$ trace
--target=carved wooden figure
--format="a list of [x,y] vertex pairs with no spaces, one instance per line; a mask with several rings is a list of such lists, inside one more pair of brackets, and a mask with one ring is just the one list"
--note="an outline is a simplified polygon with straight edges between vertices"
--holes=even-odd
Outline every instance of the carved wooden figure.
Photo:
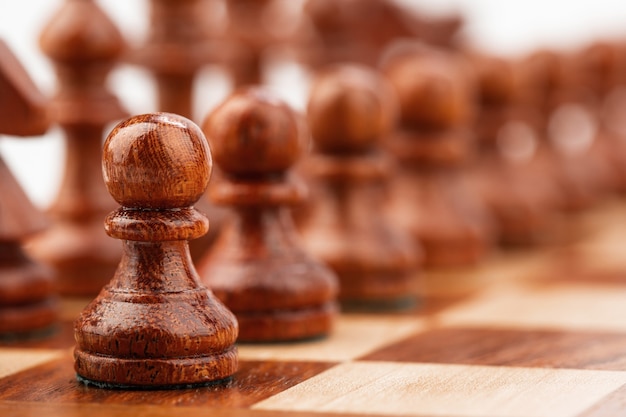
[[322,67],[331,63],[354,62],[370,65],[376,65],[384,49],[395,40],[411,38],[443,47],[452,48],[455,44],[455,37],[463,23],[460,16],[452,14],[436,18],[422,16],[410,7],[402,6],[393,0],[307,0],[304,5],[304,12],[317,36],[318,42],[310,45],[311,54],[310,59],[314,67]]
[[75,324],[75,368],[80,380],[101,387],[158,388],[211,383],[231,376],[237,369],[237,353],[234,344],[237,334],[236,319],[209,290],[200,284],[189,254],[188,241],[208,232],[208,220],[192,206],[204,193],[208,184],[212,165],[209,147],[199,127],[181,116],[167,113],[157,113],[132,117],[116,126],[104,144],[102,169],[108,191],[122,207],[106,217],[105,228],[110,237],[123,240],[124,254],[113,279],[83,312]]
[[108,74],[125,47],[120,32],[93,0],[65,0],[61,8],[52,18],[41,34],[40,43],[42,49],[53,61],[60,84],[51,104],[51,118],[64,129],[66,145],[66,160],[64,176],[57,196],[49,211],[53,224],[49,230],[31,242],[32,253],[34,257],[54,267],[58,276],[58,290],[66,295],[95,295],[110,278],[121,256],[121,247],[118,242],[108,239],[101,226],[101,219],[114,206],[114,202],[106,192],[99,167],[104,126],[125,116],[125,112],[117,99],[105,86]]
[[501,243],[509,245],[525,245],[538,243],[551,239],[554,234],[553,226],[556,219],[560,196],[549,170],[542,169],[538,159],[546,152],[545,142],[539,139],[540,120],[534,107],[528,105],[513,62],[491,56],[477,55],[471,59],[477,77],[479,110],[475,125],[477,134],[479,154],[473,170],[477,188],[489,207],[498,228],[498,238]]
[[541,138],[546,141],[548,150],[546,166],[552,166],[553,175],[561,191],[561,209],[568,212],[577,212],[594,206],[605,197],[610,190],[617,187],[616,172],[602,155],[599,138],[599,123],[597,111],[597,102],[591,90],[584,85],[586,77],[580,61],[574,56],[548,50],[536,52],[524,61],[524,70],[528,79],[528,88],[537,89],[535,107],[540,109],[545,117],[541,132]]
[[470,191],[463,178],[473,154],[474,138],[469,125],[473,109],[470,95],[472,86],[460,61],[445,52],[425,48],[396,56],[387,62],[385,71],[399,96],[401,112],[401,125],[388,142],[389,148],[398,163],[398,172],[393,183],[394,216],[400,227],[411,232],[417,241],[421,242],[425,251],[425,265],[429,267],[454,266],[473,264],[484,258],[491,246],[494,237],[491,220],[482,201]]
[[[31,234],[42,231],[47,225],[46,220],[30,201],[2,158],[0,158],[0,247],[0,337],[22,336],[48,329],[54,324],[57,316],[57,304],[53,289],[53,272],[48,268],[30,259],[22,249],[22,241]],[[19,136],[41,135],[47,130],[49,122],[46,116],[46,101],[19,62],[5,43],[0,40],[0,133]]]
[[388,198],[388,185],[391,174],[391,161],[381,151],[379,145],[394,126],[397,113],[395,98],[392,89],[378,73],[365,67],[353,65],[341,65],[322,71],[312,86],[307,115],[314,141],[315,153],[306,160],[303,168],[311,179],[312,196],[302,227],[303,237],[310,251],[334,269],[340,279],[340,298],[346,306],[373,308],[400,308],[412,305],[415,297],[415,283],[420,255],[409,235],[397,230],[384,215]]
[[[229,48],[217,42],[218,30],[212,16],[216,5],[214,0],[151,0],[150,5],[150,30],[145,44],[130,53],[127,60],[146,67],[154,74],[158,95],[157,110],[178,114],[193,120],[194,116],[193,108],[194,84],[198,73],[209,64],[227,59],[223,56]],[[206,196],[198,201],[197,207],[212,219],[212,227],[206,235],[190,243],[193,260],[198,260],[211,247],[218,235],[227,212],[212,205]]]
[[302,187],[289,175],[288,170],[306,148],[307,142],[303,123],[287,105],[262,89],[246,89],[234,94],[217,108],[204,122],[203,129],[211,145],[216,163],[223,173],[223,179],[211,189],[214,202],[232,207],[234,215],[208,257],[198,266],[202,279],[235,314],[240,324],[240,341],[281,341],[303,339],[329,334],[336,311],[337,278],[327,267],[312,258],[303,248],[295,229],[289,207],[302,199]]

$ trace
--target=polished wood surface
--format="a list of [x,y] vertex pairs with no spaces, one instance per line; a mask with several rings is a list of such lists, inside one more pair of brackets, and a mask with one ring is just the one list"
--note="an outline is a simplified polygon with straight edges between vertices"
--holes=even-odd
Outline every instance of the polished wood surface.
[[287,173],[306,148],[308,139],[304,124],[290,107],[266,90],[257,87],[237,91],[206,118],[203,129],[210,143],[217,166],[221,169],[222,177],[212,190],[214,202],[233,208],[233,217],[209,254],[199,265],[201,278],[236,315],[240,325],[240,341],[280,341],[304,339],[326,335],[330,332],[336,311],[335,300],[338,288],[336,276],[325,266],[305,251],[296,232],[290,208],[302,199],[302,186]]
[[614,201],[572,220],[572,226],[586,230],[583,240],[536,249],[495,253],[488,262],[478,268],[423,272],[417,293],[422,303],[407,312],[388,314],[340,314],[333,332],[327,338],[294,343],[239,344],[240,366],[227,383],[192,389],[148,391],[99,389],[80,384],[73,375],[71,349],[74,344],[71,323],[88,300],[67,300],[63,301],[62,322],[57,332],[39,340],[3,341],[0,350],[0,409],[5,416],[18,416],[44,412],[77,415],[185,414],[194,415],[288,416],[339,415],[494,417],[586,416],[621,416],[626,395],[626,326],[621,318],[626,312],[623,301],[626,296],[626,264],[621,253],[626,229],[621,222],[626,202]]
[[133,117],[117,125],[109,135],[104,145],[103,156],[103,172],[106,185],[111,195],[122,207],[109,215],[104,224],[109,236],[123,240],[124,251],[121,262],[112,280],[81,314],[75,325],[75,369],[81,381],[101,387],[155,388],[188,386],[211,383],[230,377],[237,370],[237,353],[233,345],[237,335],[237,324],[233,315],[199,281],[190,258],[187,241],[206,233],[209,221],[192,206],[206,191],[211,171],[211,157],[207,142],[199,128],[185,117],[167,113],[159,113]]

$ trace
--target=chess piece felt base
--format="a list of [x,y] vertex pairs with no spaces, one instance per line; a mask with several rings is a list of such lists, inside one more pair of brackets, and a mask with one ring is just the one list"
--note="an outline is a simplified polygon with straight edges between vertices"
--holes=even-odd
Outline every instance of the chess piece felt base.
[[0,247],[0,334],[10,338],[22,336],[26,337],[36,333],[44,334],[47,329],[51,328],[57,319],[58,311],[57,299],[53,295],[53,274],[51,270],[39,264],[35,263],[26,256],[18,244],[4,243]]

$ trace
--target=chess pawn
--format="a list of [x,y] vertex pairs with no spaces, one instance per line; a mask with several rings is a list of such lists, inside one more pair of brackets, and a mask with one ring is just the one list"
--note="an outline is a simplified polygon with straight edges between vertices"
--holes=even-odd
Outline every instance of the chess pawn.
[[540,138],[545,141],[548,151],[544,156],[543,166],[550,170],[560,190],[560,209],[565,212],[578,212],[592,207],[601,201],[613,187],[617,187],[615,171],[603,157],[600,151],[599,142],[598,118],[594,110],[596,101],[591,92],[585,85],[585,75],[580,62],[574,57],[552,51],[538,51],[523,61],[525,76],[528,80],[528,87],[537,90],[535,107],[540,109],[545,118],[541,127]]
[[[57,318],[58,308],[53,286],[54,272],[28,257],[22,247],[22,243],[27,237],[44,229],[47,225],[46,219],[34,206],[10,171],[4,160],[0,157],[0,193],[3,197],[0,201],[0,338],[31,336],[36,333],[44,332],[54,324]],[[19,136],[31,136],[44,134],[50,124],[46,114],[46,101],[19,62],[5,43],[0,40],[0,110],[0,133]]]
[[75,368],[80,380],[100,387],[155,388],[206,384],[229,377],[237,370],[237,354],[234,345],[237,334],[236,319],[209,290],[200,284],[189,254],[188,241],[208,232],[208,220],[192,206],[203,194],[208,184],[212,165],[208,144],[199,128],[185,117],[167,113],[157,113],[132,117],[116,126],[105,141],[103,153],[103,174],[108,191],[122,207],[109,215],[105,221],[105,229],[110,236],[123,241],[123,257],[112,280],[87,307],[75,324]]
[[308,107],[308,119],[314,142],[315,153],[305,160],[304,169],[311,179],[310,206],[301,227],[304,240],[310,252],[330,266],[338,275],[340,283],[340,300],[347,306],[374,308],[399,308],[413,305],[418,262],[421,257],[420,248],[413,244],[409,236],[395,229],[383,215],[391,172],[390,160],[379,150],[379,143],[393,127],[396,117],[396,105],[391,87],[374,70],[354,65],[341,65],[322,72],[312,86]]
[[540,153],[546,151],[541,144],[537,130],[540,124],[534,108],[526,105],[519,79],[512,62],[497,57],[474,56],[472,60],[477,80],[479,109],[475,124],[479,147],[477,160],[472,169],[476,187],[485,201],[497,225],[499,242],[506,245],[528,245],[544,242],[554,236],[553,227],[557,218],[557,208],[560,201],[556,185],[545,170],[539,169],[537,162]]
[[471,191],[463,177],[473,156],[474,138],[469,125],[473,111],[471,103],[472,86],[460,60],[444,52],[423,48],[390,57],[385,66],[385,71],[399,96],[401,115],[400,126],[387,143],[398,164],[398,171],[393,182],[392,196],[393,214],[400,228],[408,231],[424,246],[426,267],[444,267],[476,264],[485,257],[492,245],[494,234],[492,223],[484,205]]
[[302,200],[303,189],[287,172],[307,146],[303,123],[288,106],[264,90],[251,88],[237,92],[220,105],[204,122],[203,129],[211,145],[216,163],[223,174],[223,180],[211,189],[213,201],[232,208],[234,215],[209,255],[199,266],[200,277],[236,315],[240,325],[240,341],[282,341],[302,339],[325,335],[329,332],[336,312],[337,278],[329,269],[314,259],[302,248],[289,207]]
[[58,90],[53,97],[50,109],[51,118],[65,131],[66,158],[64,175],[57,197],[48,211],[53,224],[46,232],[38,236],[30,242],[30,251],[35,258],[53,267],[57,274],[57,288],[62,295],[95,296],[113,273],[121,255],[121,248],[118,242],[108,238],[102,229],[101,220],[114,206],[114,202],[107,193],[103,183],[100,162],[104,126],[127,115],[118,100],[106,87],[106,78],[125,46],[119,31],[93,0],[67,0],[44,29],[40,39],[40,47],[53,61],[59,82]]

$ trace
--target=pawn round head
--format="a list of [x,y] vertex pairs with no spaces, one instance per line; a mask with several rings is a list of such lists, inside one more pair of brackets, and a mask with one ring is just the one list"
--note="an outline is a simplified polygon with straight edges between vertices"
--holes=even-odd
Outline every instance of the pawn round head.
[[409,54],[404,54],[386,63],[384,71],[394,88],[399,100],[401,113],[401,120],[403,124],[423,128],[447,128],[465,124],[470,121],[473,112],[472,103],[474,91],[474,87],[468,74],[466,62],[455,56],[438,50],[425,49],[421,51]]
[[107,137],[103,150],[103,174],[106,186],[114,199],[124,207],[148,209],[172,209],[192,206],[204,193],[208,185],[212,167],[211,154],[206,140],[200,128],[191,121],[181,116],[168,113],[155,113],[132,117],[118,124]]
[[390,85],[376,72],[365,67],[354,65],[340,65],[321,72],[312,86],[308,106],[307,117],[316,149],[321,152],[336,153],[363,152],[369,150],[390,131],[396,120],[397,108],[394,95]]
[[259,88],[247,88],[234,93],[208,116],[201,127],[209,140],[216,163],[225,174],[246,177],[263,176],[283,173],[295,163],[308,144],[308,132],[303,121],[288,105],[266,90]]
[[516,83],[515,74],[512,62],[506,60],[495,56],[476,55],[471,58],[471,63],[475,70],[480,98],[482,103],[499,105],[497,104],[509,103],[515,99],[516,89]]

